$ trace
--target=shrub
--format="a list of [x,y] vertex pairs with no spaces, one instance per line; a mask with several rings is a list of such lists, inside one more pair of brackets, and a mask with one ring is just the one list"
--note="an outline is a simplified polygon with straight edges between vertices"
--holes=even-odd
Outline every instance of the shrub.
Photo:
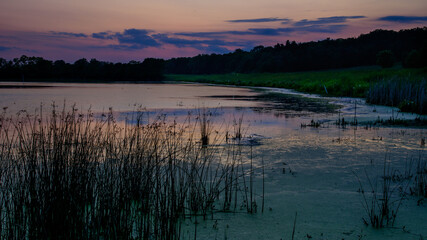
[[422,56],[420,52],[421,51],[416,50],[412,50],[408,55],[405,60],[403,65],[405,66],[403,67],[414,68],[418,68],[423,67],[423,62]]
[[393,66],[395,62],[394,54],[393,54],[391,50],[384,50],[377,53],[377,64],[381,66],[383,68],[388,68]]

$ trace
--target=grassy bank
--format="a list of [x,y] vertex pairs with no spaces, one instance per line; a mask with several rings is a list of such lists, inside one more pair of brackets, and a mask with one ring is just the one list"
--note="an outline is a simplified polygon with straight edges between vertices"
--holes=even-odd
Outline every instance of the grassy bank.
[[[427,69],[407,69],[399,67],[386,69],[374,66],[372,67],[367,67],[320,71],[299,72],[287,73],[267,73],[239,74],[235,73],[216,75],[167,75],[166,79],[172,81],[182,81],[221,84],[227,85],[250,86],[272,87],[293,89],[302,92],[319,94],[327,96],[354,97],[367,97],[369,90],[379,83],[385,82],[390,84],[396,81],[417,83],[423,81],[427,75]],[[401,99],[393,101],[393,105],[397,106],[404,101],[412,101],[409,99]],[[372,99],[372,102],[383,102],[386,106],[391,104],[386,101],[377,101]]]

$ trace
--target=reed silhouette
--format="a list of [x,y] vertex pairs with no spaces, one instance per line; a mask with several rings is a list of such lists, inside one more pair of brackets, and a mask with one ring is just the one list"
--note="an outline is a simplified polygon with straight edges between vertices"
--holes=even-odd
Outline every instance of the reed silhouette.
[[[96,117],[92,112],[82,113],[73,107],[70,111],[53,106],[46,115],[42,110],[32,115],[24,111],[15,116],[9,116],[4,113],[0,115],[0,238],[5,239],[176,239],[181,236],[181,226],[185,219],[194,219],[196,223],[194,238],[197,238],[197,219],[206,218],[217,211],[233,211],[232,202],[235,210],[243,194],[242,179],[246,174],[242,165],[242,146],[235,144],[221,144],[226,140],[212,136],[211,126],[207,127],[207,115],[199,121],[169,122],[163,117],[159,117],[152,123],[143,123],[144,112],[136,112],[130,120],[123,123],[116,120],[112,111]],[[209,145],[203,140],[204,137],[209,140]],[[198,129],[203,132],[199,136]]]

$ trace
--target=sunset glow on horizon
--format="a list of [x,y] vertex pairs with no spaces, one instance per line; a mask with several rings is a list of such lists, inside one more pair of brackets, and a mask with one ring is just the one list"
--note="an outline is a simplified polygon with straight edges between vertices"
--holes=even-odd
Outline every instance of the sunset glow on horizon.
[[305,0],[297,1],[263,0],[206,1],[184,0],[176,1],[134,0],[116,1],[112,0],[70,1],[42,0],[36,2],[29,0],[7,0],[0,3],[0,58],[11,59],[22,55],[37,56],[52,60],[62,59],[69,62],[82,58],[116,62],[127,62],[131,60],[142,60],[148,57],[165,58],[192,56],[199,54],[224,53],[240,49],[249,50],[258,45],[270,46],[287,40],[300,42],[321,40],[327,38],[341,38],[354,37],[378,29],[396,30],[427,26],[427,5],[424,0],[402,1],[398,0],[360,1],[345,1],[327,0],[319,1]]

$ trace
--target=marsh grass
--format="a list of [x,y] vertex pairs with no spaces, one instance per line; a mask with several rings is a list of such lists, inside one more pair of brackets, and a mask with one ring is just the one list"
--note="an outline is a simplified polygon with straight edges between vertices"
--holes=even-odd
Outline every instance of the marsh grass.
[[311,123],[305,124],[307,123],[301,123],[300,127],[303,128],[310,127],[314,128],[318,128],[322,126],[322,123],[320,121],[316,121],[313,119],[309,122]]
[[420,157],[417,162],[415,173],[414,181],[413,185],[410,189],[411,195],[417,196],[418,198],[418,202],[417,200],[418,205],[421,205],[427,197],[427,165],[426,161],[421,159],[421,157]]
[[[418,116],[413,119],[403,119],[391,117],[387,119],[381,119],[379,118],[372,122],[368,123],[369,125],[376,126],[408,126],[425,128],[427,125],[427,119],[426,119],[422,117]],[[423,142],[421,138],[420,145],[423,146]],[[424,144],[425,146],[425,141]]]
[[202,146],[207,146],[209,143],[209,136],[211,135],[212,127],[211,119],[213,113],[205,108],[202,108],[198,110],[198,115],[197,119],[199,122],[200,128],[200,132],[201,138],[200,138]]
[[397,107],[402,111],[407,112],[412,112],[420,114],[427,114],[427,81],[423,78],[419,79],[419,80],[408,77],[395,77],[393,78],[384,79],[373,84],[371,84],[367,93],[366,100],[368,103],[386,105],[390,106]]
[[242,139],[243,135],[243,117],[243,113],[238,119],[234,118],[233,121],[233,129],[234,133],[233,138],[234,139],[238,141],[240,141]]
[[[285,88],[307,93],[313,93],[325,96],[352,97],[366,98],[368,103],[392,106],[397,107],[403,111],[425,114],[427,113],[426,82],[426,72],[422,69],[408,69],[399,67],[395,68],[381,69],[377,67],[360,67],[358,68],[338,69],[334,70],[298,72],[286,73],[261,73],[239,74],[234,73],[226,74],[196,75],[166,75],[166,79],[173,81],[179,81],[209,83],[228,85],[283,88]],[[285,102],[283,98],[268,94],[260,97],[262,101],[273,102],[278,101]],[[287,107],[295,108],[297,104],[289,104]]]
[[395,175],[396,177],[397,172],[391,168],[390,163],[387,162],[387,154],[384,160],[383,171],[380,177],[371,178],[365,169],[365,173],[369,188],[366,190],[360,178],[356,175],[360,186],[359,191],[362,196],[362,204],[368,218],[363,220],[366,225],[370,225],[375,228],[382,228],[394,225],[399,209],[406,196],[406,191],[410,183],[410,178],[406,179],[402,179],[402,181],[397,181]]
[[364,97],[372,82],[376,82],[380,79],[389,79],[393,77],[416,76],[425,76],[425,72],[421,69],[392,68],[382,69],[378,67],[359,67],[353,68],[318,71],[292,72],[284,73],[256,73],[242,74],[238,73],[222,74],[200,75],[166,75],[166,80],[177,81],[184,81],[221,84],[226,85],[269,87],[285,88],[292,89],[302,92],[313,93],[331,96]]
[[[0,238],[6,239],[178,239],[182,234],[182,223],[187,219],[194,219],[195,224],[201,218],[205,219],[217,211],[231,211],[236,209],[243,194],[247,195],[244,177],[248,173],[243,166],[242,145],[223,145],[220,138],[216,137],[209,122],[209,114],[203,111],[197,121],[191,121],[191,116],[181,124],[166,121],[165,117],[159,117],[154,121],[144,124],[142,112],[136,112],[129,121],[117,122],[112,111],[95,117],[90,111],[83,113],[74,108],[69,111],[53,106],[49,113],[43,113],[42,107],[38,113],[32,114],[22,111],[16,116],[0,115]],[[197,223],[193,237],[197,239]]]

